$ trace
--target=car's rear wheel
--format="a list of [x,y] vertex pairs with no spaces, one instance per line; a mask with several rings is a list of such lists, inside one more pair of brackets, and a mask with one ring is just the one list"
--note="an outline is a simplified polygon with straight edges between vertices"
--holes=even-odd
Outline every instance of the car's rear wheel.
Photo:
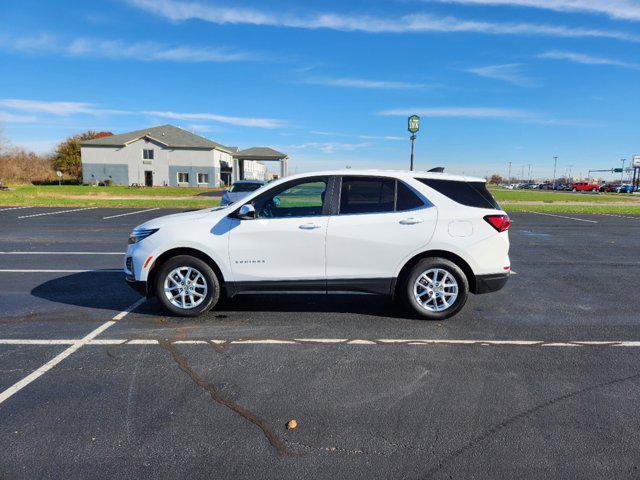
[[220,292],[220,283],[215,273],[208,264],[198,258],[186,255],[180,255],[170,259],[161,266],[156,276],[155,287],[156,296],[165,309],[177,316],[193,317],[199,315],[215,306],[219,298]]
[[462,308],[467,300],[469,289],[468,279],[459,266],[447,259],[434,257],[421,260],[413,267],[406,280],[403,287],[406,300],[411,309],[423,318],[433,320],[442,320],[457,314]]

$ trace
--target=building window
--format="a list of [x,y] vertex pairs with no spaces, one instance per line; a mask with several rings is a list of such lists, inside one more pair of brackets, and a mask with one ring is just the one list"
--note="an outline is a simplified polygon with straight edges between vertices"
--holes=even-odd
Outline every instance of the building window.
[[176,175],[178,176],[178,183],[189,183],[189,174],[185,172],[180,172]]
[[150,149],[143,149],[143,159],[147,160],[151,160],[154,159],[154,150]]
[[209,174],[207,173],[198,173],[198,183],[201,184],[208,184],[209,182]]

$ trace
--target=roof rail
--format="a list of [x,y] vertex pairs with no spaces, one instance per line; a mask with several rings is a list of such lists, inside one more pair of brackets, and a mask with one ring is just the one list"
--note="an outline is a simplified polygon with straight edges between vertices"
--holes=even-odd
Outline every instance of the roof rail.
[[429,172],[436,173],[443,173],[444,171],[444,167],[435,167],[427,171]]

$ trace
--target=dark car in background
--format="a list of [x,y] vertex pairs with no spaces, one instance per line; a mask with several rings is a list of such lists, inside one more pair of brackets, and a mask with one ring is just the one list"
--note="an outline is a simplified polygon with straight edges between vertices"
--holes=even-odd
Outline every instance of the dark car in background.
[[617,192],[617,189],[622,185],[618,182],[615,182],[611,183],[607,183],[600,186],[600,192]]

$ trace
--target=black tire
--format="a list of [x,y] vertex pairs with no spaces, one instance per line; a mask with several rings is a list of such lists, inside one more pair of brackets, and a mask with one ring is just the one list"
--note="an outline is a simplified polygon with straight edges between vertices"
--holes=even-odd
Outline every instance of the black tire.
[[[467,277],[460,267],[453,262],[444,258],[434,257],[430,257],[419,261],[411,270],[401,288],[403,289],[401,296],[413,312],[417,313],[421,317],[428,320],[443,320],[451,317],[457,314],[463,307],[468,297],[469,289],[469,283]],[[455,278],[458,288],[457,296],[451,306],[439,311],[432,311],[421,305],[416,298],[414,294],[414,285],[417,280],[423,273],[436,268],[445,271]]]
[[[198,258],[187,255],[179,255],[168,260],[162,265],[156,275],[154,289],[156,296],[163,307],[173,315],[185,317],[195,317],[211,309],[217,304],[220,294],[220,282],[215,273],[209,265]],[[181,308],[173,304],[166,295],[164,288],[165,280],[170,273],[175,269],[181,267],[189,267],[194,269],[201,274],[205,281],[207,290],[203,301],[194,307],[188,308]]]

